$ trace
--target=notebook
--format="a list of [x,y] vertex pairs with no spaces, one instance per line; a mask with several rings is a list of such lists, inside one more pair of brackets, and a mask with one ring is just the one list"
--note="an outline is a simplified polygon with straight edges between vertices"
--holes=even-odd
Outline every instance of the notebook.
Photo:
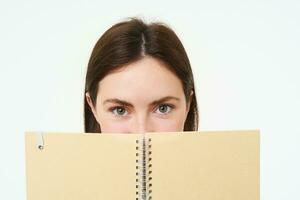
[[161,132],[155,132],[140,134],[131,134],[113,133],[115,134],[44,132],[25,132],[26,172],[26,182],[27,200],[156,200],[259,200],[260,192],[260,170],[260,130],[237,130],[235,131],[213,131]]

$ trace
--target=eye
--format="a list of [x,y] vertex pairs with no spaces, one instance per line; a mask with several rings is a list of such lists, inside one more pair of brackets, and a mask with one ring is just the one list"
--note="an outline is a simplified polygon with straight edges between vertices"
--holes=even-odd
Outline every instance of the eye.
[[161,113],[163,114],[171,112],[171,111],[173,108],[173,106],[171,105],[165,104],[161,104],[163,105],[159,105],[157,110]]
[[114,115],[121,116],[126,116],[123,114],[127,112],[125,108],[123,107],[121,107],[117,106],[119,107],[114,107],[110,109],[111,111],[111,113],[112,111]]

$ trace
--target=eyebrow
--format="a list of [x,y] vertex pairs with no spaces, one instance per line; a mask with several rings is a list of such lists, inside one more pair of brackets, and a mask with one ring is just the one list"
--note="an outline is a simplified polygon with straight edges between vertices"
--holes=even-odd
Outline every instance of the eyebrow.
[[[103,102],[103,105],[109,102],[112,103],[116,103],[124,106],[131,107],[135,107],[132,104],[126,101],[115,98],[111,98],[113,99],[108,99]],[[150,105],[152,106],[163,102],[169,100],[175,100],[179,102],[180,100],[179,98],[172,96],[168,96],[161,98],[152,102]]]

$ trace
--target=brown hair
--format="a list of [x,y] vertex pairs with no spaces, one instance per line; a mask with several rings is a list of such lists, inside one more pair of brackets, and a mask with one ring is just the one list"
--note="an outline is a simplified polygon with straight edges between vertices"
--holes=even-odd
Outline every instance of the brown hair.
[[[101,128],[99,124],[96,120],[86,99],[85,93],[89,92],[93,106],[96,106],[96,101],[99,81],[110,72],[125,65],[136,61],[146,56],[151,56],[162,61],[167,65],[168,69],[175,73],[182,83],[185,96],[187,102],[191,101],[189,113],[188,114],[184,126],[184,131],[198,131],[198,112],[193,74],[188,57],[181,42],[173,30],[163,23],[159,22],[147,24],[140,19],[136,18],[129,18],[129,20],[117,23],[107,30],[100,38],[95,45],[92,52],[88,65],[86,76],[84,99],[84,128],[86,133],[101,133]],[[194,94],[190,100],[190,94],[191,90]]]

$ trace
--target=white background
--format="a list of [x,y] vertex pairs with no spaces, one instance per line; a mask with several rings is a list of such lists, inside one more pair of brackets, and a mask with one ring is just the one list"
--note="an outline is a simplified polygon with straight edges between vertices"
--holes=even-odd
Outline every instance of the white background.
[[186,49],[193,68],[200,113],[200,130],[261,129],[261,199],[266,200],[300,199],[300,155],[300,122],[299,118],[300,108],[300,63],[299,59],[300,47],[300,3],[296,0],[275,1],[253,0],[249,1],[227,0],[198,1],[193,2],[185,0],[180,2],[155,0],[145,2],[139,1],[53,1],[44,2],[43,1],[0,1],[0,89],[1,93],[0,106],[0,200],[26,199],[24,143],[24,130],[65,131],[83,132],[83,92],[86,67],[93,46],[104,31],[114,24],[128,17],[141,17],[147,21],[162,21],[171,26],[178,35]]

